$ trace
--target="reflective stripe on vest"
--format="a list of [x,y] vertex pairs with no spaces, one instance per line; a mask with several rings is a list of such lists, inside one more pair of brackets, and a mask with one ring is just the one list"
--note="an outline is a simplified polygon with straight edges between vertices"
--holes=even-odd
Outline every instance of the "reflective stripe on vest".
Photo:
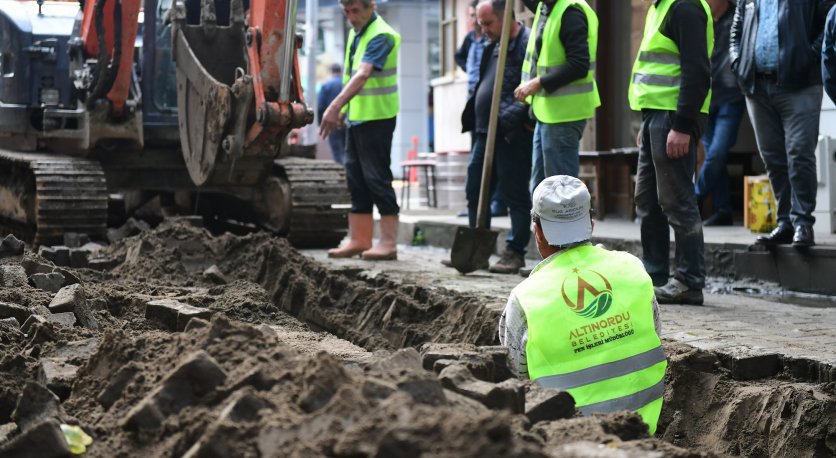
[[[629,91],[629,100],[632,110],[652,109],[676,111],[681,81],[681,59],[679,47],[674,41],[664,35],[661,30],[666,16],[675,0],[661,0],[658,4],[652,5],[648,10],[641,46],[633,67]],[[699,0],[707,17],[706,30],[705,29],[708,56],[712,55],[714,40],[713,22],[709,7],[705,0]],[[710,89],[701,108],[701,113],[708,113],[711,95]]]
[[565,390],[617,377],[645,369],[666,360],[662,347],[660,346],[645,352],[620,360],[591,367],[570,373],[543,377],[536,379],[537,383],[544,387],[561,388]]
[[393,41],[393,47],[386,59],[383,69],[373,71],[360,91],[343,107],[342,112],[348,112],[348,121],[366,121],[392,118],[396,116],[399,110],[398,75],[398,54],[400,43],[400,35],[385,22],[382,17],[377,16],[368,26],[360,38],[352,60],[350,55],[351,45],[354,41],[356,34],[353,28],[350,30],[346,48],[343,81],[344,85],[357,72],[369,42],[378,35],[389,35]]
[[528,278],[515,288],[512,294],[524,311],[528,328],[526,359],[530,378],[545,387],[557,387],[568,391],[575,399],[577,408],[585,413],[610,411],[627,408],[640,414],[654,433],[662,405],[663,382],[667,361],[655,330],[652,305],[653,291],[652,282],[638,259],[628,254],[587,245],[569,249],[541,262]]
[[[570,7],[577,7],[584,12],[588,26],[588,47],[590,55],[590,68],[586,76],[552,92],[539,91],[525,101],[531,104],[536,120],[546,123],[568,122],[592,118],[596,107],[600,106],[600,98],[594,76],[598,36],[598,20],[595,13],[584,0],[557,0],[547,18],[540,17],[543,7],[542,1],[537,8],[532,29],[533,33],[528,42],[522,70],[522,82],[526,82],[537,75],[543,75],[567,63],[565,49],[559,37],[563,14]],[[541,20],[547,20],[543,31],[541,52],[534,63],[536,51],[536,34]]]

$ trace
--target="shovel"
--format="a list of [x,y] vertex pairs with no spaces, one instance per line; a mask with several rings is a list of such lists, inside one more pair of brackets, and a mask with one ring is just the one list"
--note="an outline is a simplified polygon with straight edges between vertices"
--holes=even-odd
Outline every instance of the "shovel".
[[451,253],[451,265],[462,274],[467,274],[476,270],[487,263],[496,246],[497,232],[485,228],[489,209],[488,204],[490,182],[492,175],[495,141],[498,125],[498,116],[503,79],[512,19],[514,0],[507,0],[505,6],[505,10],[503,14],[503,25],[499,45],[499,53],[493,90],[483,168],[482,173],[477,216],[476,228],[458,227],[453,243]]

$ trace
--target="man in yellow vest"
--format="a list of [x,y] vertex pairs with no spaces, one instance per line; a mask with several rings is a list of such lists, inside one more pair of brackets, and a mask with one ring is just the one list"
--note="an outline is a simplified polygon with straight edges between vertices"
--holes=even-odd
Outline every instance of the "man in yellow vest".
[[[329,257],[343,258],[358,255],[367,260],[393,260],[397,258],[396,244],[399,220],[399,209],[392,184],[391,159],[391,146],[399,105],[397,64],[401,36],[375,12],[374,0],[340,0],[344,13],[351,25],[346,48],[342,90],[325,111],[320,122],[320,135],[324,138],[345,119],[347,126],[346,159],[345,166],[348,184],[351,195],[351,210],[349,214],[349,241],[341,247],[329,251]],[[380,241],[372,248],[373,221],[372,214],[375,204],[380,214]]]
[[520,377],[529,378],[541,386],[565,389],[573,396],[578,410],[585,414],[630,410],[639,413],[649,428],[651,435],[655,432],[663,401],[666,360],[659,337],[660,330],[652,283],[640,260],[626,252],[610,251],[590,244],[593,225],[590,214],[590,195],[585,185],[577,178],[559,175],[546,178],[534,190],[532,216],[537,247],[543,258],[527,278],[512,291],[499,325],[499,341],[509,349],[510,367]]
[[[642,112],[642,123],[638,141],[640,147],[635,195],[637,214],[641,219],[641,234],[644,264],[654,283],[659,303],[702,305],[705,274],[703,230],[693,182],[698,142],[705,125],[710,101],[711,65],[709,57],[713,49],[713,23],[710,9],[705,0],[656,0],[651,2],[639,51],[633,69],[629,91],[630,108]],[[674,275],[670,278],[670,248],[669,225],[674,229],[676,247],[676,263]]]
[[517,99],[531,104],[531,110],[537,121],[534,134],[530,190],[534,189],[538,183],[548,176],[563,174],[577,177],[579,173],[579,145],[587,120],[593,117],[595,108],[601,105],[594,74],[598,36],[598,20],[595,13],[584,0],[545,0],[535,3],[531,0],[524,0],[526,4],[535,14],[534,22],[523,65],[522,82],[514,93]]

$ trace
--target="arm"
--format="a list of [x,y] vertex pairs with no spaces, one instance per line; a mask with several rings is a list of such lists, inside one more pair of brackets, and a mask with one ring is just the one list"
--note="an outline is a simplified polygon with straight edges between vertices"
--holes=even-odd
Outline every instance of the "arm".
[[461,70],[466,72],[466,66],[468,53],[473,40],[473,32],[469,32],[465,37],[461,45],[458,49],[455,54],[455,59],[456,63]]
[[822,72],[824,87],[829,97],[836,103],[836,6],[834,6],[829,13],[826,25],[822,51]]
[[520,378],[528,379],[527,363],[525,350],[527,342],[527,324],[525,314],[513,293],[508,301],[500,319],[499,330],[499,339],[502,346],[508,347],[509,357],[509,370]]
[[373,69],[372,64],[365,62],[361,62],[357,71],[342,89],[335,99],[331,103],[325,111],[320,122],[320,136],[325,139],[333,130],[337,128],[340,122],[340,110],[361,90],[372,73]]
[[814,54],[818,57],[823,44],[825,29],[825,23],[828,17],[828,13],[834,5],[834,0],[818,0],[815,8],[813,29],[819,32],[817,32],[811,45]]
[[565,49],[567,62],[550,71],[531,80],[527,83],[520,86],[514,96],[521,101],[542,89],[550,93],[576,80],[585,77],[591,67],[591,61],[588,43],[588,22],[583,11],[575,7],[570,7],[564,12],[559,33],[559,37]]

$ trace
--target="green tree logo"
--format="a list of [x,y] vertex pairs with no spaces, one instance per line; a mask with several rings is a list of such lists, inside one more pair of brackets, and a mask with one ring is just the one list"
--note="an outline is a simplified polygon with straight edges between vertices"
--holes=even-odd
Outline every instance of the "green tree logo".
[[[561,292],[563,299],[567,306],[580,316],[586,318],[598,318],[608,311],[613,301],[612,287],[607,278],[595,271],[584,271],[582,277],[580,269],[573,268],[573,275],[565,278],[561,286]],[[569,297],[575,297],[574,301]]]

